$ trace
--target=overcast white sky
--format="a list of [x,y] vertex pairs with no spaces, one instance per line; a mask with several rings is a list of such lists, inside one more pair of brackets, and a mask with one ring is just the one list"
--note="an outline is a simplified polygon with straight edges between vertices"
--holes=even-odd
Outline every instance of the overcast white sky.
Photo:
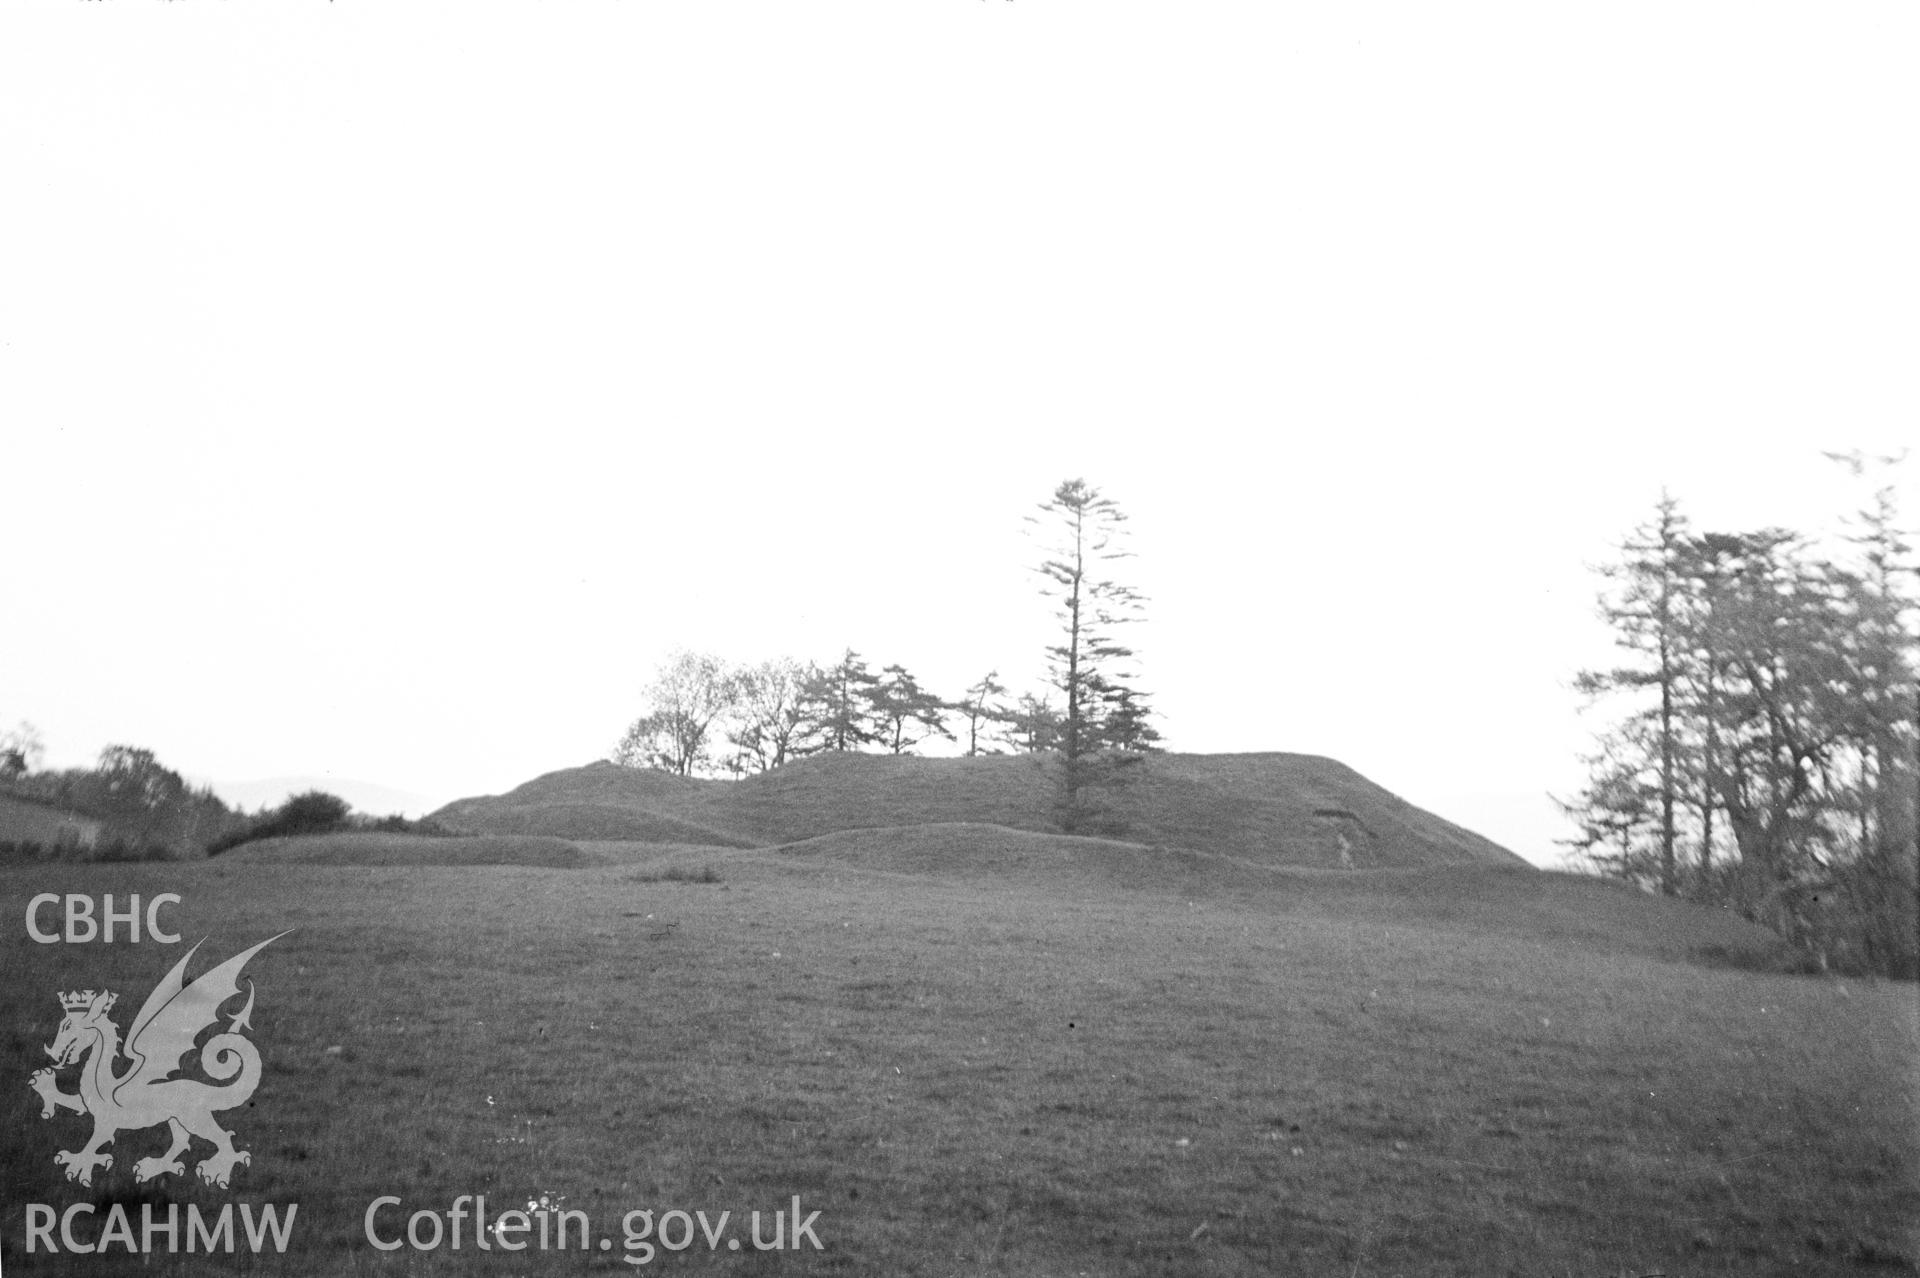
[[[498,790],[610,749],[653,666],[674,646],[828,658],[848,644],[954,695],[989,668],[1034,687],[1050,632],[1021,518],[1064,477],[1084,475],[1129,511],[1151,618],[1135,636],[1170,748],[1323,752],[1541,862],[1563,830],[1544,794],[1578,785],[1575,669],[1606,659],[1590,570],[1669,486],[1702,526],[1827,528],[1865,496],[1819,450],[1893,450],[1920,436],[1920,12],[1911,4],[1394,6],[1104,0],[237,4],[20,0],[0,15],[0,727],[31,719],[61,766],[129,741],[198,779],[331,775],[443,798]],[[1903,477],[1908,512],[1920,512],[1920,457]]]

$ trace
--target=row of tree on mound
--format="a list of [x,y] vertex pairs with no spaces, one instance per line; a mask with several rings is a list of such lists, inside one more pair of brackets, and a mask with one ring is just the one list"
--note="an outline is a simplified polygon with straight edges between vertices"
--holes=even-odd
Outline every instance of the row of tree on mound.
[[[1845,553],[1835,556],[1787,529],[1696,533],[1674,499],[1663,496],[1652,521],[1627,538],[1620,561],[1606,568],[1601,607],[1629,661],[1619,668],[1582,673],[1578,687],[1616,713],[1600,734],[1584,790],[1563,805],[1581,829],[1576,846],[1595,866],[1663,893],[1730,907],[1788,937],[1823,965],[1911,978],[1920,972],[1920,645],[1913,634],[1915,565],[1889,485],[1849,522]],[[1870,464],[1857,456],[1838,458],[1859,477]]]
[[711,654],[679,651],[660,667],[644,695],[651,709],[631,724],[610,757],[625,766],[650,767],[684,776],[738,776],[771,770],[794,758],[822,752],[874,751],[896,755],[912,754],[932,740],[945,741],[970,756],[1052,749],[1060,734],[1060,716],[1046,698],[1027,694],[1012,702],[996,671],[988,673],[959,699],[947,700],[927,690],[906,667],[894,663],[876,673],[860,654],[849,648],[831,667],[784,657],[736,667]]
[[610,756],[614,762],[687,776],[738,776],[772,770],[792,758],[821,752],[876,751],[900,755],[937,741],[971,756],[1012,751],[1055,752],[1062,761],[1059,819],[1067,831],[1088,828],[1099,812],[1095,794],[1124,780],[1127,765],[1155,748],[1160,736],[1129,664],[1134,652],[1115,638],[1117,628],[1138,619],[1144,600],[1111,574],[1111,565],[1131,555],[1122,547],[1126,517],[1116,504],[1079,478],[1062,482],[1030,521],[1047,539],[1038,570],[1057,609],[1055,640],[1045,645],[1046,690],[1012,697],[996,669],[951,700],[929,690],[901,663],[875,670],[850,647],[830,666],[783,656],[740,667],[708,653],[676,652],[660,667],[644,694],[647,710],[632,722]]

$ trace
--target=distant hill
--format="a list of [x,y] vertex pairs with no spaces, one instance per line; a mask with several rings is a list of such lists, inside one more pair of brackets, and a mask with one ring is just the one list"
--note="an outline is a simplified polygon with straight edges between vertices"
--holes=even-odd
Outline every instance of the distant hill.
[[[543,775],[506,794],[457,800],[431,814],[450,828],[474,833],[746,847],[785,845],[844,831],[948,823],[983,823],[1043,834],[1058,833],[1052,819],[1055,761],[1036,754],[952,759],[847,754],[812,756],[737,782],[692,779],[600,762]],[[1223,855],[1259,864],[1361,868],[1470,864],[1525,866],[1526,861],[1487,839],[1414,806],[1338,762],[1309,754],[1149,755],[1112,801],[1112,834],[1130,843]]]

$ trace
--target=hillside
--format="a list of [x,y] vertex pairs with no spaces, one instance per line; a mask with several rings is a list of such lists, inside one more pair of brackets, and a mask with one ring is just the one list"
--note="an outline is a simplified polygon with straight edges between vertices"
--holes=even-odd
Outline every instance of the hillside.
[[741,869],[743,855],[832,870],[944,881],[983,895],[999,891],[1063,900],[1131,899],[1166,897],[1188,905],[1249,908],[1273,917],[1333,917],[1363,927],[1404,927],[1464,935],[1492,945],[1501,937],[1592,950],[1595,954],[1737,962],[1765,967],[1783,957],[1780,938],[1730,912],[1648,894],[1598,878],[1517,865],[1485,864],[1398,868],[1360,876],[1317,868],[1257,864],[1216,853],[1178,852],[1115,840],[1023,832],[988,824],[940,824],[836,832],[764,852],[736,854],[722,864]]
[[[737,782],[691,779],[600,762],[541,776],[504,795],[458,799],[432,815],[448,827],[474,833],[706,844],[739,847],[789,844],[841,831],[947,823],[985,823],[1036,833],[1054,833],[1052,760],[1030,755],[943,759],[841,754],[809,757]],[[1112,802],[1113,833],[1132,843],[1221,855],[1264,865],[1383,868],[1455,864],[1526,865],[1519,857],[1485,838],[1414,806],[1340,763],[1313,755],[1267,753],[1218,755],[1172,754],[1149,756]]]

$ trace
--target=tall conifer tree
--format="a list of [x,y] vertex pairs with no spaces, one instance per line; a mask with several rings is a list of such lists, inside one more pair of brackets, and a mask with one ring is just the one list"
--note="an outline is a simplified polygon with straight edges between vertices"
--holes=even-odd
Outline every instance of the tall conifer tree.
[[1057,641],[1047,647],[1051,683],[1062,698],[1057,745],[1062,760],[1059,821],[1069,833],[1089,828],[1096,813],[1094,792],[1121,783],[1125,768],[1151,746],[1140,694],[1131,687],[1133,650],[1115,637],[1116,628],[1140,619],[1144,601],[1137,592],[1111,575],[1113,565],[1132,556],[1123,546],[1127,518],[1117,504],[1080,478],[1062,482],[1031,522],[1048,529],[1047,556],[1037,569],[1047,582],[1042,591],[1057,602]]

